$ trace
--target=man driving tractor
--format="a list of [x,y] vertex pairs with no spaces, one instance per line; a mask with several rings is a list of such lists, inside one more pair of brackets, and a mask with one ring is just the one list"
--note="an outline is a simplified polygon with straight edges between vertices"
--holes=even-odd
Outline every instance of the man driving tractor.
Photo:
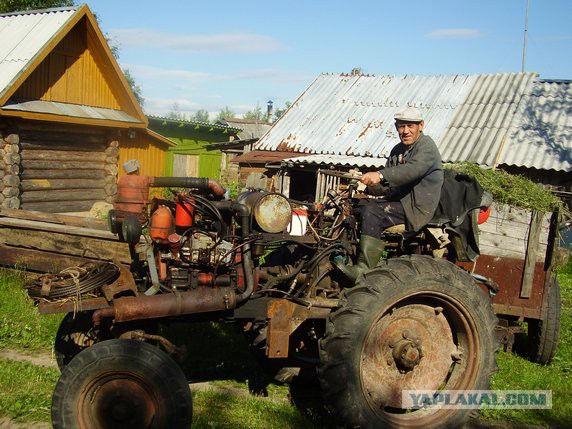
[[362,175],[360,181],[376,193],[382,192],[385,197],[363,199],[358,205],[356,211],[361,220],[361,233],[358,258],[354,265],[347,265],[338,259],[334,259],[335,266],[353,283],[361,273],[376,266],[386,246],[386,242],[380,238],[383,231],[394,225],[405,224],[406,231],[417,231],[430,221],[434,214],[439,202],[443,180],[443,173],[440,153],[433,139],[427,135],[423,134],[424,120],[418,109],[407,107],[394,116],[396,129],[399,135],[400,141],[391,151],[385,167],[379,171],[369,172]]

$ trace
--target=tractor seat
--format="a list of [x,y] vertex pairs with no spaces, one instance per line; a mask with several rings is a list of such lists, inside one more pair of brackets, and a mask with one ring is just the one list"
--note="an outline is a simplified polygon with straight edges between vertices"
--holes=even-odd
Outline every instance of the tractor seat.
[[405,224],[397,224],[385,229],[383,232],[385,234],[402,234],[406,232],[406,228]]

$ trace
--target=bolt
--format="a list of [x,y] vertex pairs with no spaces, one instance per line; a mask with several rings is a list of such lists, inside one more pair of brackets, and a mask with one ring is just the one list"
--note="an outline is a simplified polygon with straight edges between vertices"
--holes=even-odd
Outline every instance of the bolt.
[[451,355],[452,359],[457,363],[459,363],[461,361],[462,353],[461,351],[456,350],[451,353]]
[[444,308],[439,306],[434,308],[435,314],[438,315],[442,313]]

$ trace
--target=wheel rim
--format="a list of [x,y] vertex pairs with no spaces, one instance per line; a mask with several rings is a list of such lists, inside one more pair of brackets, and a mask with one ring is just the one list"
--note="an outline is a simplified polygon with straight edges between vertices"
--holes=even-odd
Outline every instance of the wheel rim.
[[475,320],[460,302],[442,293],[425,291],[406,296],[382,312],[367,334],[361,355],[360,372],[362,391],[372,411],[382,419],[392,421],[407,426],[407,422],[414,420],[416,426],[432,423],[436,419],[455,410],[448,409],[438,411],[440,416],[436,416],[437,410],[410,410],[402,408],[401,398],[402,390],[432,390],[473,389],[482,352]]
[[78,414],[79,426],[83,428],[93,427],[108,428],[120,427],[125,428],[140,428],[161,427],[160,423],[164,414],[164,410],[159,399],[153,392],[152,388],[141,378],[134,374],[127,372],[115,372],[103,374],[89,382],[82,391],[78,405]]

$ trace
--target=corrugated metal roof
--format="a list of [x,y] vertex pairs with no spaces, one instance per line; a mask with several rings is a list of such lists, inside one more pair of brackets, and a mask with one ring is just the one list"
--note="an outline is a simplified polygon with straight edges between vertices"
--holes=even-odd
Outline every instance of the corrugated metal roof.
[[30,101],[9,103],[1,107],[2,110],[8,110],[29,112],[42,113],[65,116],[83,118],[110,120],[122,122],[142,124],[142,122],[122,111],[111,109],[65,103],[35,100]]
[[[523,165],[545,169],[546,160],[536,159],[537,155],[531,154],[526,165],[517,155],[509,153],[516,129],[531,121],[523,114],[537,109],[530,105],[536,78],[536,73],[501,74],[438,76],[381,76],[322,74],[314,81],[285,114],[256,145],[257,149],[301,152],[320,155],[331,154],[367,157],[386,157],[391,148],[399,141],[394,126],[393,115],[408,104],[421,110],[425,118],[425,132],[437,142],[445,162],[469,161],[488,166],[496,164]],[[563,106],[554,115],[561,114],[560,139],[570,145],[570,107]],[[539,151],[546,150],[546,145],[555,145],[554,141],[541,141],[537,138],[532,145]],[[537,103],[542,103],[542,96],[535,96]],[[564,145],[556,138],[556,146]]]
[[419,108],[426,118],[426,132],[437,140],[443,136],[452,118],[470,91],[477,77],[472,76],[382,76],[321,74],[256,145],[257,149],[274,150],[289,150],[307,153],[386,157],[391,149],[399,140],[395,130],[393,116],[399,110],[408,105]]
[[[279,162],[287,158],[295,158],[297,155],[289,152],[263,151],[257,150],[247,152],[238,156],[233,158],[231,162],[235,163],[254,164],[264,164],[268,163]],[[300,153],[298,156],[303,156]]]
[[315,165],[319,166],[336,165],[351,167],[367,168],[372,167],[379,169],[383,166],[385,166],[385,158],[369,157],[361,157],[342,155],[335,155],[308,155],[297,157],[287,158],[282,161],[283,164],[300,165]]
[[226,131],[230,131],[237,132],[241,130],[241,129],[233,126],[216,123],[205,122],[197,121],[182,119],[175,119],[156,116],[149,115],[151,116],[147,116],[150,122],[153,122],[158,125],[162,123],[169,124],[188,125],[207,127],[219,130]]
[[271,125],[265,122],[253,121],[234,118],[226,119],[221,123],[225,123],[229,126],[236,128],[241,129],[238,135],[240,139],[245,140],[256,138],[259,138],[263,135],[270,129]]
[[78,9],[73,8],[57,8],[0,15],[0,62],[0,97],[12,86],[12,82],[23,72],[36,56],[41,52],[43,47],[50,41]]
[[436,140],[444,161],[452,162],[461,161],[468,161],[487,166],[498,164],[498,156],[507,138],[509,130],[523,96],[531,91],[536,74],[532,73],[514,73],[510,74],[478,75],[466,99],[462,101],[460,106],[442,139]]
[[523,97],[518,109],[505,145],[497,163],[532,168],[562,171],[570,171],[572,167],[572,81],[547,81],[541,80],[534,83],[531,91]]

